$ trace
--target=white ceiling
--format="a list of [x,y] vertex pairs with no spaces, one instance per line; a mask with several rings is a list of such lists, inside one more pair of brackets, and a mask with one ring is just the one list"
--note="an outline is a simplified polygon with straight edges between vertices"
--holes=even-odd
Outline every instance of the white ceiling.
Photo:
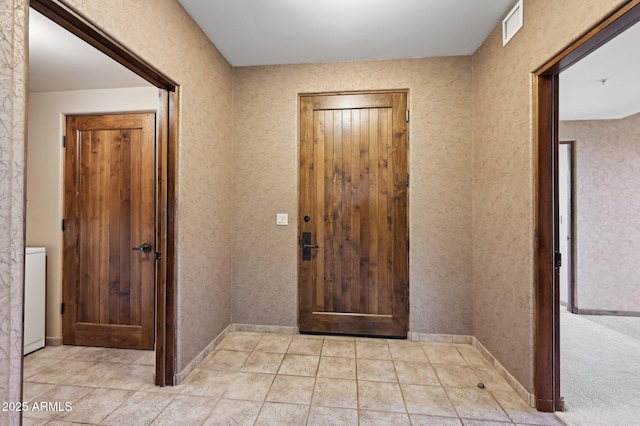
[[[234,67],[246,65],[370,59],[464,55],[472,54],[515,2],[514,0],[196,0],[179,0],[185,7]],[[561,74],[560,106],[561,120],[619,118],[640,112],[640,49],[640,25],[637,25]],[[31,9],[29,31],[29,91],[57,91],[150,86],[147,82],[38,13]],[[607,79],[604,85],[598,82]]]
[[420,57],[469,55],[480,46],[490,32],[514,4],[516,0],[259,0],[178,0],[233,66],[309,63],[352,60],[389,59]]
[[149,83],[118,63],[114,61],[85,42],[34,10],[30,8],[29,21],[29,92],[63,91],[93,89],[135,87],[149,86]]
[[640,48],[640,24],[636,24],[591,54],[560,74],[560,120],[568,120],[619,119],[640,112]]

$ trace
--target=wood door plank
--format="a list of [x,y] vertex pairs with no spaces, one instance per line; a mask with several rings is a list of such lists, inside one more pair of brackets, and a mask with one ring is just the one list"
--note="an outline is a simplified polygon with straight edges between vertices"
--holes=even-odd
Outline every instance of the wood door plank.
[[379,313],[378,289],[377,284],[380,279],[379,266],[379,227],[378,223],[379,217],[378,213],[380,200],[379,193],[379,155],[380,133],[379,126],[380,122],[378,109],[372,109],[370,112],[370,117],[369,168],[370,173],[369,192],[370,205],[368,222],[369,230],[369,274],[367,282],[367,288],[369,304],[368,313],[375,314]]
[[[110,191],[109,179],[110,167],[110,161],[109,154],[114,132],[108,131],[100,131],[100,150],[98,154],[101,158],[94,156],[94,161],[100,164],[99,168],[93,167],[91,172],[95,171],[98,185],[97,191],[92,197],[95,203],[98,218],[97,223],[97,244],[99,248],[97,255],[93,254],[98,267],[98,273],[97,277],[99,288],[99,299],[93,298],[93,302],[97,303],[100,316],[97,322],[101,324],[109,324],[109,296],[110,292],[109,283],[109,261],[104,261],[109,258],[109,235],[110,211],[108,207],[108,203]],[[96,233],[96,227],[90,231]]]
[[344,253],[344,241],[343,220],[344,212],[342,206],[342,191],[344,175],[344,170],[342,150],[343,149],[342,128],[342,112],[336,109],[333,113],[333,145],[332,196],[330,199],[332,203],[332,211],[331,220],[334,229],[333,248],[333,254],[336,259],[334,266],[333,299],[333,312],[345,312],[345,306],[342,299],[342,289]]
[[313,192],[311,199],[315,209],[312,218],[311,223],[312,234],[315,238],[316,243],[319,247],[315,256],[313,267],[315,272],[312,280],[315,286],[314,307],[314,311],[325,311],[325,300],[324,296],[325,288],[325,258],[331,255],[326,243],[324,228],[327,217],[325,202],[325,176],[324,172],[325,152],[325,111],[318,111],[314,113],[314,153],[313,188],[309,188],[309,193]]
[[335,253],[335,236],[334,207],[332,202],[334,191],[334,116],[333,112],[327,112],[325,115],[325,163],[324,167],[325,179],[325,197],[327,214],[325,224],[325,245],[329,251],[325,258],[325,300],[324,304],[326,312],[335,310],[333,296],[336,279],[336,265],[337,261]]
[[[98,294],[97,288],[92,288],[96,281],[93,277],[94,265],[95,257],[89,256],[90,249],[85,248],[94,245],[93,236],[89,234],[85,236],[80,230],[92,229],[93,225],[92,217],[96,215],[94,211],[95,207],[85,192],[79,194],[79,237],[78,239],[79,247],[74,249],[77,250],[80,264],[80,276],[74,284],[77,288],[78,301],[77,299],[78,315],[77,321],[82,322],[94,322],[97,320],[91,317],[92,313],[96,313],[95,306],[91,305],[91,294]],[[97,190],[97,186],[91,177],[90,171],[92,167],[91,157],[92,147],[94,144],[92,140],[94,135],[86,132],[79,132],[80,140],[79,154],[80,160],[78,183],[78,189],[81,185],[89,188],[89,193],[93,192]]]
[[[129,177],[130,181],[131,201],[130,206],[131,212],[129,244],[130,245],[131,259],[130,278],[132,283],[142,282],[143,276],[144,263],[148,255],[140,251],[132,251],[133,247],[139,247],[145,242],[145,236],[142,218],[142,211],[144,207],[142,180],[142,173],[143,151],[141,145],[131,145],[131,162],[134,166],[131,168]],[[132,310],[131,320],[133,324],[140,324],[140,317],[135,311],[140,309],[140,292],[136,292],[136,286],[132,286],[130,293],[130,303],[133,309]]]
[[109,180],[112,185],[111,189],[108,193],[108,207],[111,218],[118,218],[118,220],[110,220],[108,224],[109,228],[109,274],[108,278],[109,284],[108,306],[109,310],[107,323],[120,324],[120,291],[121,281],[125,277],[121,275],[120,254],[121,249],[120,245],[121,211],[120,200],[121,186],[121,166],[122,152],[126,149],[123,145],[123,141],[118,131],[113,137],[109,147],[109,157],[114,160],[109,162]]
[[388,213],[389,203],[388,196],[390,195],[389,186],[389,161],[388,156],[389,134],[389,109],[380,109],[379,119],[378,186],[379,195],[377,225],[379,227],[378,238],[378,263],[379,267],[378,272],[378,308],[376,313],[381,314],[390,314],[388,307],[388,294],[390,283],[392,277],[390,269],[390,242],[389,211]]
[[120,152],[119,165],[120,163],[120,172],[118,178],[119,191],[118,196],[119,212],[118,212],[120,231],[117,237],[120,278],[119,283],[118,302],[119,308],[118,317],[119,319],[118,324],[136,324],[137,322],[131,318],[131,313],[136,310],[130,306],[132,254],[131,229],[131,187],[130,183],[132,163],[131,149],[140,141],[133,142],[130,132],[123,132],[121,139],[122,148]]
[[370,212],[371,200],[369,192],[370,182],[370,159],[369,155],[370,143],[370,124],[369,120],[370,114],[370,109],[362,109],[361,114],[360,127],[361,131],[360,136],[361,140],[360,145],[359,159],[360,169],[360,187],[358,193],[358,197],[361,202],[359,242],[360,246],[360,273],[359,275],[361,284],[360,295],[359,312],[370,313],[369,300],[369,283],[372,277],[370,275],[370,250],[369,250],[371,238],[370,225]]
[[361,118],[361,110],[352,110],[352,127],[350,161],[351,165],[350,186],[348,196],[350,201],[351,215],[350,229],[351,233],[350,245],[351,249],[349,256],[351,263],[349,267],[352,275],[351,284],[351,312],[362,312],[362,307],[360,301],[361,278],[360,273],[361,245],[361,210],[362,200],[360,196],[361,178],[360,160],[361,142],[360,132]]
[[351,294],[353,283],[352,258],[351,231],[352,203],[351,190],[351,184],[352,180],[351,171],[352,129],[352,110],[341,110],[342,121],[341,131],[342,137],[342,149],[339,154],[342,160],[341,180],[341,190],[340,196],[341,213],[340,222],[342,226],[341,249],[341,272],[340,299],[342,306],[342,312],[349,313],[353,312],[351,305]]

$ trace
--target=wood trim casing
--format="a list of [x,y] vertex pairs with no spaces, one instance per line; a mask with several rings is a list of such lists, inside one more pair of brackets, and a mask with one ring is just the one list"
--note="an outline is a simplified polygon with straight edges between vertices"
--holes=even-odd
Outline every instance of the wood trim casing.
[[29,5],[34,9],[160,89],[161,91],[158,114],[157,156],[158,160],[156,175],[157,209],[156,235],[161,259],[156,265],[156,324],[155,328],[156,340],[156,360],[155,383],[160,386],[173,385],[176,371],[176,338],[175,334],[177,270],[176,241],[177,222],[176,213],[177,200],[178,132],[178,84],[109,35],[60,0],[30,0]]
[[160,164],[157,177],[158,192],[157,197],[157,216],[159,221],[157,228],[157,244],[162,255],[157,262],[157,268],[156,272],[158,280],[156,302],[156,365],[155,384],[159,386],[170,386],[175,384],[176,367],[175,344],[175,315],[176,307],[175,300],[176,274],[175,261],[167,261],[171,259],[176,259],[176,225],[175,220],[176,212],[177,150],[177,111],[176,92],[160,91],[160,105],[158,125],[158,147],[157,156]]
[[177,372],[176,344],[177,302],[176,292],[177,288],[177,210],[178,200],[177,193],[178,171],[178,119],[179,115],[178,106],[179,88],[175,87],[175,91],[169,91],[168,116],[169,124],[168,128],[167,155],[168,159],[166,164],[167,172],[167,199],[166,212],[167,220],[166,225],[167,235],[166,256],[167,260],[165,274],[166,278],[165,331],[165,376],[165,385],[174,385]]
[[536,407],[541,411],[555,411],[555,394],[558,369],[555,363],[553,348],[557,338],[554,321],[556,317],[553,310],[557,300],[554,296],[554,280],[555,270],[553,261],[555,246],[553,239],[555,231],[553,193],[553,153],[554,127],[553,112],[558,109],[552,105],[558,100],[554,93],[554,85],[557,89],[557,75],[551,78],[537,78],[536,87],[536,96],[538,100],[536,120],[537,141],[536,152],[536,196],[535,227],[536,243],[535,251],[536,295],[536,338],[535,357],[536,373],[534,378],[536,402]]
[[557,98],[559,87],[559,73],[566,69],[636,23],[640,21],[640,0],[630,0],[608,16],[536,71],[534,76],[535,100],[535,208],[535,257],[534,261],[536,306],[535,354],[534,358],[535,366],[534,378],[536,406],[539,411],[551,411],[562,410],[564,405],[560,394],[560,373],[559,298],[558,271],[554,266],[554,253],[558,249],[557,198],[558,103]]

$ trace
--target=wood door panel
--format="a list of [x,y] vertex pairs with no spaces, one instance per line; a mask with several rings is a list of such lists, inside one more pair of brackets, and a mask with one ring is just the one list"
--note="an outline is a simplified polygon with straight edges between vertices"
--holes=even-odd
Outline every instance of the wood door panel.
[[300,232],[311,232],[314,244],[320,246],[313,253],[310,261],[300,261],[300,331],[399,336],[406,336],[408,273],[407,225],[406,156],[406,92],[397,93],[318,96],[301,96],[300,185]]
[[65,153],[65,221],[68,225],[64,233],[63,299],[66,307],[63,324],[63,342],[69,344],[147,349],[154,349],[154,315],[155,263],[154,254],[131,250],[145,242],[154,243],[155,229],[155,114],[117,114],[101,116],[67,116],[67,147]]

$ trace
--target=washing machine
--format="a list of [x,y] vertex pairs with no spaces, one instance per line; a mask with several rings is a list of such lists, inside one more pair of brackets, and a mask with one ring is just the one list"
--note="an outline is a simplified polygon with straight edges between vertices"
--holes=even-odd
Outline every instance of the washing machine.
[[24,307],[24,353],[25,355],[45,346],[45,324],[46,302],[46,249],[43,247],[27,247],[25,251],[25,284]]

